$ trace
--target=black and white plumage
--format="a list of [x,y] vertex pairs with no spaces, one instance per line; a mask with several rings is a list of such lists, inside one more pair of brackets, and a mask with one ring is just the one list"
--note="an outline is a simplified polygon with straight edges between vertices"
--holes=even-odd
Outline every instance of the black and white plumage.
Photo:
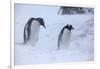
[[62,48],[66,48],[69,44],[71,35],[71,30],[75,28],[72,27],[72,25],[68,24],[67,25],[63,27],[58,37],[58,49]]
[[24,35],[23,36],[24,40],[24,44],[31,44],[32,46],[35,45],[35,44],[39,38],[39,35],[40,25],[44,27],[45,28],[46,28],[44,22],[43,18],[30,18],[26,24],[24,28]]

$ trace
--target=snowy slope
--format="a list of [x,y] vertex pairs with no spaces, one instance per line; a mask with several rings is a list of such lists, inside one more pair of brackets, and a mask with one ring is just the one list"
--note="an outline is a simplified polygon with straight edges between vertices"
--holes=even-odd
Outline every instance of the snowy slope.
[[[80,61],[88,61],[93,60],[94,56],[94,19],[92,14],[76,15],[57,15],[57,12],[59,8],[58,6],[43,6],[25,5],[16,5],[15,8],[15,42],[18,43],[22,43],[23,41],[23,29],[27,21],[30,17],[42,17],[44,20],[47,28],[45,30],[42,26],[41,28],[39,36],[39,40],[36,44],[35,46],[31,46],[15,44],[15,65],[32,64],[50,63],[56,63]],[[75,28],[72,32],[71,42],[68,48],[66,49],[57,50],[57,44],[59,32],[61,31],[62,27],[66,25],[67,24],[71,24]]]

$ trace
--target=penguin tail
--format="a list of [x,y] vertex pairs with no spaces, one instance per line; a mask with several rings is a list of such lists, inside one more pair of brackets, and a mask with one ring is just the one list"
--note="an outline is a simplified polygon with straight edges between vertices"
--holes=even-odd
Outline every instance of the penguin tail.
[[59,44],[57,49],[59,50],[60,48]]
[[14,44],[21,45],[25,45],[24,41],[23,43],[16,43]]

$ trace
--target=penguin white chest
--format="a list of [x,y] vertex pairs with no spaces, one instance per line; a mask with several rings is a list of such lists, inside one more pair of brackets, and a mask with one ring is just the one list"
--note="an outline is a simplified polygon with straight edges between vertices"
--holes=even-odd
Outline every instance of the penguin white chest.
[[30,38],[28,42],[28,43],[33,46],[35,45],[39,38],[39,36],[40,24],[39,25],[38,21],[33,21],[31,25],[31,27]]
[[71,31],[70,31],[67,29],[65,29],[62,35],[61,41],[61,45],[63,49],[64,48],[68,47],[69,43],[70,43]]

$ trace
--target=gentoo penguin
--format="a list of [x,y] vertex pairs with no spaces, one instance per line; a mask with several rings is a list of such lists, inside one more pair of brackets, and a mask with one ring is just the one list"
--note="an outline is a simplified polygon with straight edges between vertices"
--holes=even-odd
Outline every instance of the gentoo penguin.
[[47,27],[45,26],[43,18],[30,18],[26,24],[24,28],[24,36],[23,34],[24,38],[23,36],[24,40],[24,44],[29,44],[33,46],[34,46],[36,42],[37,42],[39,38],[39,34],[40,26],[43,26],[45,28]]
[[69,44],[70,39],[71,35],[71,30],[75,29],[71,26],[73,25],[68,24],[67,25],[63,27],[58,37],[58,49],[63,48],[65,49],[65,47],[66,49]]

